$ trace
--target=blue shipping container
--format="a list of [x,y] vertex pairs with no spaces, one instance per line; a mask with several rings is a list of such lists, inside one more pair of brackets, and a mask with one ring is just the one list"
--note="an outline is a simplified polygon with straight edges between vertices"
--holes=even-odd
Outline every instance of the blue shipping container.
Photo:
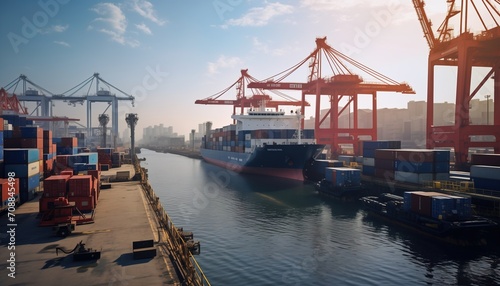
[[356,169],[336,167],[327,167],[325,170],[325,179],[329,182],[333,183],[333,185],[338,187],[345,186],[356,186],[360,185],[361,181],[360,170]]
[[449,164],[450,158],[450,151],[448,150],[434,150],[434,161],[437,162],[448,162]]
[[412,193],[414,192],[404,192],[403,199],[404,199],[403,204],[403,209],[406,211],[410,211],[411,209],[411,201]]
[[13,138],[13,130],[5,130],[1,132],[3,132],[3,136],[4,140],[6,138]]
[[4,131],[0,131],[0,145],[4,145]]
[[449,173],[450,169],[450,166],[449,161],[436,161],[434,164],[434,172],[437,173]]
[[40,174],[36,174],[36,175],[26,178],[19,178],[20,184],[20,192],[23,191],[33,190],[39,187],[40,181]]
[[2,160],[4,160],[4,146],[2,145],[0,145],[0,160],[4,161]]
[[22,126],[21,128],[20,126],[21,137],[24,138],[38,138],[38,135],[39,127],[34,127]]
[[10,148],[6,148],[8,149],[4,149],[4,159],[5,163],[10,164],[22,164],[31,163],[39,160],[39,150],[37,149],[24,149]]
[[[476,178],[471,178],[474,183],[474,187],[478,189],[492,190],[496,191],[500,191],[500,178],[498,179],[494,179]],[[495,195],[495,193],[492,195],[496,196],[500,196],[500,193]]]
[[68,164],[71,168],[72,166],[78,163],[91,164],[97,164],[98,162],[98,154],[96,153],[82,153],[76,155],[68,156]]
[[439,219],[444,219],[447,217],[452,215],[455,208],[454,200],[451,198],[447,196],[434,196],[436,197],[432,197],[432,217]]

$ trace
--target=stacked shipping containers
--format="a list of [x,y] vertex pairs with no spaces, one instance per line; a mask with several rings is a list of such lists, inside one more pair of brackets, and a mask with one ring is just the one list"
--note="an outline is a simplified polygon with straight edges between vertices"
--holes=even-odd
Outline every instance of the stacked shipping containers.
[[67,198],[69,202],[74,202],[76,207],[83,212],[89,212],[95,209],[100,191],[99,180],[100,182],[100,172],[96,170],[91,170],[88,175],[72,175],[72,173],[67,173],[67,171],[63,171],[64,174],[50,176],[44,180],[44,190],[42,198],[40,200],[40,212],[44,212],[53,207],[55,200],[60,197]]
[[[263,130],[241,131],[236,132],[236,125],[229,125],[222,128],[213,129],[208,139],[205,135],[203,138],[203,145],[206,149],[235,152],[241,153],[245,152],[245,149],[250,150],[252,144],[252,140],[271,139],[277,144],[282,144],[286,142],[286,140],[291,139],[296,135],[297,130],[293,129],[275,129]],[[310,129],[302,130],[302,139],[314,139],[314,130]]]
[[420,184],[427,181],[440,180],[448,180],[450,167],[449,163],[450,157],[450,152],[446,150],[407,149],[378,149],[375,151],[374,166],[374,176],[387,179],[409,183]]
[[4,178],[9,178],[9,173],[14,174],[16,178],[19,178],[19,186],[20,202],[23,203],[34,198],[35,192],[39,189],[40,175],[39,150],[33,148],[29,149],[12,149],[4,149]]
[[56,142],[57,146],[57,147],[56,151],[57,155],[71,155],[78,154],[78,147],[77,138],[75,137],[65,137],[61,138],[53,138],[55,144]]
[[467,219],[471,217],[471,198],[469,197],[454,196],[436,192],[427,192],[418,191],[414,192],[404,192],[404,204],[403,206],[406,211],[411,211],[421,215],[438,219]]
[[71,176],[72,175],[54,175],[47,178],[43,181],[43,185],[44,189],[43,194],[39,201],[40,211],[41,213],[53,207],[55,200],[60,197],[66,197],[67,193],[68,186],[68,182]]
[[361,171],[357,169],[341,167],[327,167],[325,170],[325,180],[331,183],[335,187],[355,187],[361,185]]
[[375,150],[380,149],[397,149],[401,148],[401,141],[362,141],[363,168],[362,171],[363,175],[371,176],[375,176]]
[[98,164],[102,165],[106,165],[105,166],[102,170],[106,170],[112,166],[112,156],[111,158],[114,149],[112,148],[99,148],[97,149],[98,157]]

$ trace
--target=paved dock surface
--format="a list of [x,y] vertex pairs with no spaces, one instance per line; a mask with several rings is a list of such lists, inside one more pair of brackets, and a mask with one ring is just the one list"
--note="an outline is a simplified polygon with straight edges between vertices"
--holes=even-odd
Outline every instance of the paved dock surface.
[[[139,182],[112,182],[112,187],[101,191],[95,215],[95,224],[77,225],[75,230],[69,237],[61,238],[53,235],[50,227],[39,227],[37,218],[39,205],[38,198],[24,204],[16,209],[15,216],[17,226],[15,230],[15,251],[10,251],[7,247],[10,237],[6,234],[9,229],[7,215],[0,216],[0,236],[1,240],[0,255],[0,285],[166,285],[180,285],[170,260],[161,247],[157,247],[157,256],[151,259],[133,260],[132,255],[132,241],[152,239],[158,242],[155,218],[145,198]],[[85,243],[85,247],[103,251],[100,259],[94,261],[74,262],[71,256],[60,252],[56,256],[56,247],[63,247],[68,250],[72,250],[81,240]],[[10,253],[15,252],[15,279],[8,277],[10,271],[6,268]],[[124,169],[112,169],[108,174],[118,170],[131,169],[124,165]]]

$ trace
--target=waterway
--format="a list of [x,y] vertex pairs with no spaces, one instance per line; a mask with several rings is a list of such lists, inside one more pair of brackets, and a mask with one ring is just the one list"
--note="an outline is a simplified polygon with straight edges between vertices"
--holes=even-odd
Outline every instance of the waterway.
[[195,240],[201,241],[201,254],[196,258],[212,285],[408,285],[500,285],[500,251],[495,247],[467,249],[446,246],[393,225],[389,225],[364,211],[359,203],[329,199],[319,196],[312,185],[298,182],[237,174],[199,160],[171,154],[165,154],[143,149],[139,157],[147,159],[141,165],[148,169],[149,180],[175,225],[194,232]]

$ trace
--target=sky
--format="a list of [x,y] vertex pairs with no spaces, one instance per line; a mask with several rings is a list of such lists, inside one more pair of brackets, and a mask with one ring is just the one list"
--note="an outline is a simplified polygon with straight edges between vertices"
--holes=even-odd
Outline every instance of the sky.
[[[126,129],[125,113],[138,113],[137,133],[140,139],[144,127],[161,124],[174,127],[174,132],[186,136],[201,123],[212,120],[214,128],[231,123],[232,106],[196,105],[195,100],[209,97],[228,87],[239,78],[241,69],[248,69],[249,74],[258,79],[264,79],[288,69],[301,61],[314,51],[316,37],[326,37],[329,45],[359,62],[399,82],[408,82],[417,94],[379,93],[378,108],[406,108],[408,101],[426,100],[428,46],[411,0],[352,0],[348,1],[320,0],[269,1],[265,0],[189,0],[165,1],[127,0],[123,1],[31,0],[22,1],[2,0],[0,6],[0,86],[4,86],[23,74],[35,83],[54,94],[60,94],[76,86],[95,73],[114,86],[135,97],[134,106],[128,101],[119,101],[119,131]],[[85,105],[71,106],[63,102],[56,102],[53,109],[54,115],[80,118],[84,126],[86,121]],[[441,23],[447,9],[446,1],[427,1],[426,10],[433,23]],[[453,87],[441,85],[436,101],[454,101]],[[305,64],[286,80],[305,83],[309,70]],[[108,104],[93,104],[93,123],[97,125],[97,116],[106,110]],[[95,94],[95,86],[83,88],[77,95]],[[313,107],[306,109],[306,118],[315,114],[313,98],[307,99]],[[359,102],[361,108],[371,108],[371,100],[367,97]],[[234,99],[237,91],[233,88],[220,99]],[[300,94],[284,90],[287,95],[300,99]],[[112,93],[123,96],[118,90],[110,89]],[[283,100],[274,94],[270,94],[275,100]],[[30,113],[35,106],[27,104]]]

